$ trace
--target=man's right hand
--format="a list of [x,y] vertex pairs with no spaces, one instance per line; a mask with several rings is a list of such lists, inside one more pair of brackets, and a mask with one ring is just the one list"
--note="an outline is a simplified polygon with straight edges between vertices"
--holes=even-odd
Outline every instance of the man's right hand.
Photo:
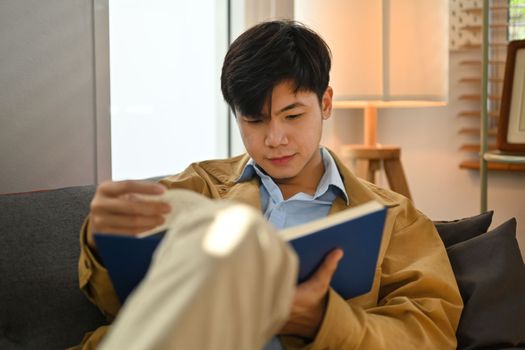
[[170,205],[164,202],[140,200],[135,194],[160,195],[167,189],[161,184],[142,181],[127,180],[118,182],[106,182],[99,185],[90,206],[91,210],[90,212],[91,230],[88,231],[87,240],[89,246],[94,248],[93,232],[97,232],[130,235],[135,235],[153,228],[164,223],[164,219],[163,215],[168,214],[171,210]]

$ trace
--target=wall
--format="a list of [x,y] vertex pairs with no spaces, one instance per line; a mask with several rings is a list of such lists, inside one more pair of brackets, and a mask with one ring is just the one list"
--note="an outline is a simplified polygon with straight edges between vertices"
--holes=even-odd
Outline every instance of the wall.
[[48,0],[44,2],[37,0],[5,0],[0,3],[0,193],[24,191],[95,183],[96,176],[95,115],[92,0]]
[[[455,115],[464,107],[464,102],[459,102],[456,98],[464,87],[457,83],[462,75],[458,53],[450,53],[450,101],[446,107],[418,109],[402,109],[380,110],[378,114],[378,143],[399,145],[402,149],[402,161],[413,198],[418,208],[433,219],[451,219],[468,216],[478,213],[480,209],[480,180],[478,171],[460,170],[458,164],[468,156],[459,151],[460,144],[465,142],[465,138],[458,134],[459,127],[466,122]],[[525,173],[491,172],[488,177],[488,208],[495,210],[493,226],[501,223],[511,217],[516,217],[518,222],[518,241],[523,255],[525,256]],[[331,122],[326,125],[324,143],[338,149],[342,143],[360,143],[362,139],[362,119],[359,111],[335,111]]]

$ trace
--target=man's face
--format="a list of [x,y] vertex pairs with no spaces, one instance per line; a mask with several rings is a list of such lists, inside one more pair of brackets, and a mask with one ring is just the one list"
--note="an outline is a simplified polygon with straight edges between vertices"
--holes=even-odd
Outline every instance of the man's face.
[[294,94],[294,85],[290,82],[286,81],[277,85],[273,90],[271,96],[263,107],[261,116],[244,116],[238,114],[237,121],[243,142],[248,153],[263,170],[275,180],[287,180],[292,181],[300,178],[302,183],[307,179],[312,170],[319,169],[322,163],[319,150],[319,144],[321,137],[323,120],[329,118],[331,113],[332,90],[329,86],[323,97],[321,107],[316,94],[310,91],[300,91]]

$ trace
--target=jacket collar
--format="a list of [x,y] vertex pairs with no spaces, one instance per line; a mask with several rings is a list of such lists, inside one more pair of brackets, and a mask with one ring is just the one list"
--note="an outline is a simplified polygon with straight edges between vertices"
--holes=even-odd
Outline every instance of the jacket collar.
[[[375,185],[360,179],[356,177],[337,155],[332,150],[328,149],[335,162],[344,184],[346,192],[349,198],[349,204],[345,203],[344,199],[338,196],[333,203],[330,213],[340,211],[346,208],[363,204],[371,200],[375,200],[387,207],[393,207],[399,205],[399,201],[397,196],[392,196],[390,192],[380,188]],[[236,183],[250,159],[249,154],[245,154],[232,158],[232,171],[227,175],[221,176],[224,183],[235,188],[236,197],[242,193],[241,200],[247,204],[260,209],[259,196],[259,181],[257,177],[247,182]]]

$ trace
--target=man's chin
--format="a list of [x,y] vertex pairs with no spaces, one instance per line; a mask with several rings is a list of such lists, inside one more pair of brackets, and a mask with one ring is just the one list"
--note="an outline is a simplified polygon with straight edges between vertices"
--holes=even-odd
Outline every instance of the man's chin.
[[276,171],[272,169],[273,171],[268,172],[267,170],[266,172],[272,179],[276,180],[280,180],[282,181],[291,179],[297,176],[297,173],[296,173],[292,171]]
[[296,177],[300,172],[297,168],[297,165],[292,164],[282,165],[275,165],[268,161],[266,162],[261,162],[264,164],[259,164],[259,167],[269,176],[273,179],[278,180],[286,180],[291,179]]

